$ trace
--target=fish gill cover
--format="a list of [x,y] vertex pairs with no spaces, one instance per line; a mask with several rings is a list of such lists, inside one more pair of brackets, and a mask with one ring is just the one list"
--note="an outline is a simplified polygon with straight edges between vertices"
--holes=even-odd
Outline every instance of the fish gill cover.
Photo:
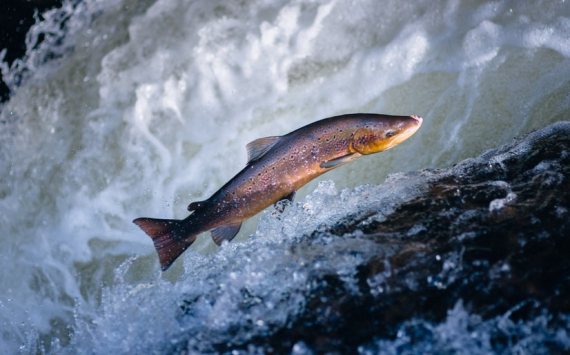
[[[151,349],[164,352],[185,349],[202,352],[230,351],[228,343],[243,351],[268,350],[258,339],[282,336],[277,329],[305,329],[295,322],[318,323],[305,312],[312,309],[335,316],[318,293],[320,279],[333,275],[328,288],[335,295],[362,293],[362,279],[371,284],[369,296],[382,301],[383,281],[395,268],[388,259],[403,243],[388,243],[379,251],[359,223],[346,237],[329,231],[338,220],[357,221],[359,212],[373,209],[378,222],[426,189],[428,170],[416,175],[396,175],[380,186],[388,173],[446,167],[512,140],[516,136],[568,118],[570,8],[566,2],[527,3],[512,1],[466,3],[458,1],[434,2],[363,1],[350,5],[340,1],[247,1],[89,0],[66,2],[31,29],[29,54],[14,66],[1,66],[13,93],[0,112],[0,212],[1,238],[0,348],[8,352],[126,353]],[[266,211],[258,228],[255,220],[245,225],[238,240],[216,252],[206,236],[168,273],[160,277],[151,241],[129,222],[140,215],[184,218],[188,202],[205,199],[246,164],[245,144],[259,137],[283,134],[318,119],[352,111],[424,116],[422,131],[398,149],[363,159],[329,174],[319,181],[309,184],[282,216]],[[486,315],[453,289],[434,315],[406,314],[390,331],[372,327],[378,338],[354,335],[350,348],[363,352],[429,351],[433,343],[451,351],[474,344],[483,352],[549,348],[567,349],[568,311],[557,313],[538,297],[537,313],[522,309],[529,317],[513,319],[516,306]],[[460,248],[433,262],[432,283],[448,291],[447,282],[465,278],[453,271],[466,254]],[[486,211],[510,211],[510,204],[527,201],[499,178],[484,201]],[[315,332],[312,337],[290,336],[287,351],[300,353],[318,350]],[[554,176],[549,186],[567,186],[567,178],[550,157],[535,165]],[[418,223],[394,239],[430,234],[438,227]],[[380,259],[369,278],[359,269],[370,258]],[[530,284],[529,289],[568,293],[553,281],[550,289]],[[386,309],[367,304],[377,320]],[[564,217],[568,207],[560,201],[555,212]],[[495,300],[499,307],[509,299],[500,291]],[[474,215],[473,226],[488,223]],[[552,236],[537,232],[548,244]],[[516,307],[534,306],[534,301]]]

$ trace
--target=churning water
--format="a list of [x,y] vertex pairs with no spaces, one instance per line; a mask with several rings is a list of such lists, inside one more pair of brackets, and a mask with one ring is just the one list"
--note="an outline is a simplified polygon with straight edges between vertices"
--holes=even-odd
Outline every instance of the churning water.
[[[176,339],[178,334],[208,329],[197,341],[216,341],[216,333],[244,320],[233,304],[242,286],[267,291],[265,307],[254,307],[246,316],[262,331],[266,323],[280,322],[304,303],[300,291],[306,278],[302,265],[296,265],[284,245],[302,234],[358,208],[361,194],[387,206],[407,198],[419,186],[381,187],[360,185],[382,183],[388,173],[447,166],[505,142],[523,133],[566,118],[570,103],[570,5],[564,0],[539,2],[499,1],[293,1],[85,0],[79,3],[69,0],[30,30],[27,57],[2,71],[14,94],[0,112],[0,267],[0,348],[9,353],[45,351],[108,353],[148,352]],[[184,218],[189,201],[205,199],[242,168],[246,160],[245,144],[259,137],[283,134],[318,119],[354,111],[424,116],[424,125],[414,137],[388,152],[361,159],[320,178],[354,190],[338,190],[329,183],[310,183],[297,197],[300,205],[289,210],[283,218],[275,218],[268,209],[261,219],[248,222],[237,239],[217,252],[206,234],[162,277],[151,240],[130,222],[138,216]],[[218,301],[195,306],[193,317],[180,322],[174,313],[181,295],[211,294]],[[433,332],[445,338],[467,314],[460,303]],[[350,276],[354,262],[348,258],[327,267]]]

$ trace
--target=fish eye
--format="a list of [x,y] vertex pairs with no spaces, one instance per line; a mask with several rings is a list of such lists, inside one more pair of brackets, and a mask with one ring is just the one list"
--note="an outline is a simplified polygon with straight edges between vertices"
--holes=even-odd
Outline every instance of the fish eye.
[[394,131],[390,131],[386,132],[385,136],[386,138],[390,138],[394,136],[397,133]]

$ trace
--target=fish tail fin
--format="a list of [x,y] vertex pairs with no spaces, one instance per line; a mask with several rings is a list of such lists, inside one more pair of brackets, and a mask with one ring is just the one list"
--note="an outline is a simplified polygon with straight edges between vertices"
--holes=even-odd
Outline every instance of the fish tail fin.
[[136,218],[133,222],[152,238],[154,245],[159,257],[162,271],[166,271],[177,258],[196,240],[197,234],[189,235],[182,220],[157,219],[149,218]]

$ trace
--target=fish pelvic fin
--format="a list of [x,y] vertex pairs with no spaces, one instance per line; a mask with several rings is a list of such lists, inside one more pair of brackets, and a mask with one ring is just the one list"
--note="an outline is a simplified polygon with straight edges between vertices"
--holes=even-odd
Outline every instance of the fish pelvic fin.
[[136,218],[133,222],[152,238],[154,245],[159,257],[162,271],[166,271],[179,256],[196,240],[197,234],[190,235],[186,229],[182,220],[159,219],[147,218]]

